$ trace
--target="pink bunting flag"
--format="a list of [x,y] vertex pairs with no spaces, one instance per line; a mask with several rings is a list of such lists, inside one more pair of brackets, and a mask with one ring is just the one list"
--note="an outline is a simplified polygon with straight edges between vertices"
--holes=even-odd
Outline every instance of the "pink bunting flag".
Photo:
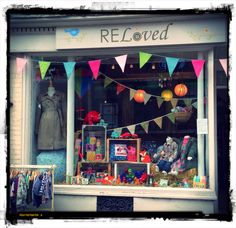
[[100,66],[101,62],[101,60],[95,60],[91,61],[88,61],[88,63],[90,67],[93,74],[94,79],[97,80]]
[[228,59],[219,59],[220,62],[222,67],[223,68],[226,75],[227,76],[228,76],[227,72],[228,64]]
[[27,62],[27,59],[21,58],[16,58],[16,64],[17,70],[17,74],[21,74],[23,69],[24,69],[25,66]]
[[192,64],[197,78],[198,78],[200,74],[202,69],[205,62],[205,60],[192,60]]
[[115,58],[121,69],[124,74],[124,70],[127,58],[127,55],[123,55],[121,56],[115,57]]
[[117,95],[118,95],[126,88],[122,85],[120,84],[117,84]]

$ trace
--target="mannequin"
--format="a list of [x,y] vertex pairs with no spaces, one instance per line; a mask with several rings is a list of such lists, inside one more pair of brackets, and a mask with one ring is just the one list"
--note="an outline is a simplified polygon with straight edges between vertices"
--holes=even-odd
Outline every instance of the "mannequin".
[[48,92],[47,92],[50,97],[52,97],[55,93],[56,91],[52,84],[52,80],[50,80],[48,90]]

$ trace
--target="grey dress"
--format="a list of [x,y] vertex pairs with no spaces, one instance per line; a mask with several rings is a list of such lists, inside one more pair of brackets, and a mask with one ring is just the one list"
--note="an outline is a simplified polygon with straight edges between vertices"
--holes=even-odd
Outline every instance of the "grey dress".
[[38,135],[38,150],[55,150],[65,148],[66,144],[66,104],[64,94],[57,92],[52,96],[50,97],[47,93],[38,97],[38,101],[36,119],[36,132]]

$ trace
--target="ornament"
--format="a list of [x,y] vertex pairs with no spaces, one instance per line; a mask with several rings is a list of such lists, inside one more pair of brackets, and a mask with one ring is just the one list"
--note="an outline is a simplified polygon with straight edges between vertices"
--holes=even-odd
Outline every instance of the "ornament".
[[137,90],[134,96],[134,100],[139,103],[143,103],[144,102],[145,92],[144,90]]
[[169,101],[173,98],[173,94],[171,90],[164,90],[163,92],[162,90],[161,96],[164,100],[165,101]]
[[177,84],[174,89],[175,94],[180,97],[182,97],[186,95],[188,91],[188,89],[186,85],[184,84]]

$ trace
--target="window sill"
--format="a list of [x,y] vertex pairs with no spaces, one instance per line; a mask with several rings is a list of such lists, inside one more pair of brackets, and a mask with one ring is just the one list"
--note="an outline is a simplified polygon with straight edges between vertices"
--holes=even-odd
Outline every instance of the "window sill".
[[116,186],[104,186],[98,185],[100,186],[84,185],[54,185],[54,193],[58,195],[63,195],[94,196],[118,196],[127,197],[150,198],[160,198],[179,199],[214,200],[218,199],[215,192],[209,189],[178,188],[150,187],[138,187]]

